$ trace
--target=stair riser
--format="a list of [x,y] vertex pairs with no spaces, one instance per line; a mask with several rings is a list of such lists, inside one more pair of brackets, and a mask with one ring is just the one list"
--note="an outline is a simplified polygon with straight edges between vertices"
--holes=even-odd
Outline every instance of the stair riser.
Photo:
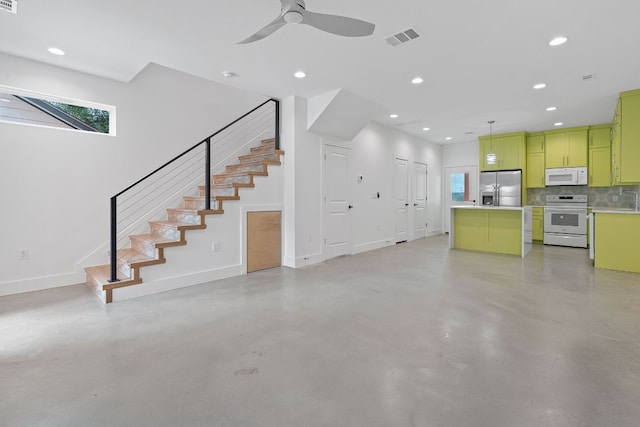
[[167,226],[162,224],[152,223],[150,226],[150,233],[153,235],[160,236],[172,240],[181,240],[181,235],[180,231],[176,228],[171,226]]
[[279,160],[278,154],[274,153],[265,153],[263,154],[254,154],[239,156],[238,158],[242,164],[242,162],[245,162],[257,161],[266,160]]
[[265,170],[265,166],[261,163],[257,164],[246,164],[230,165],[226,166],[226,171],[230,173],[236,173],[253,171],[258,172],[262,172]]
[[168,220],[171,222],[178,222],[192,224],[201,224],[201,217],[196,214],[191,214],[179,212],[174,212],[168,211]]
[[[192,209],[205,210],[205,202],[204,197],[200,198],[196,198],[190,197],[192,198],[185,198],[183,202],[183,207],[188,209]],[[218,205],[218,201],[212,200],[210,204],[210,209],[215,210],[219,209]]]
[[215,176],[213,179],[213,184],[223,184],[244,183],[251,183],[252,181],[251,176],[247,175],[242,175],[238,176]]
[[150,257],[156,258],[158,257],[157,250],[155,247],[155,244],[139,239],[135,238],[131,238],[131,247],[137,251],[145,254]]
[[[231,187],[232,188],[218,189],[211,189],[211,193],[212,197],[226,196],[226,197],[230,196],[234,196],[236,195],[235,188]],[[204,197],[205,189],[202,187],[199,188],[200,192],[200,196]]]
[[271,145],[262,145],[258,147],[254,147],[250,148],[250,153],[253,154],[258,154],[270,152],[275,152],[275,145],[273,144]]

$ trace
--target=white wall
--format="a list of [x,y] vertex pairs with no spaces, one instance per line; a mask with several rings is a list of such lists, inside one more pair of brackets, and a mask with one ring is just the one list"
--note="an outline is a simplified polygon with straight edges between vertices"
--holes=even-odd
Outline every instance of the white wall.
[[[285,266],[298,267],[323,260],[322,230],[323,170],[322,165],[323,143],[350,148],[353,178],[350,182],[354,208],[351,212],[353,228],[352,239],[354,254],[392,244],[394,240],[394,206],[393,195],[394,157],[398,155],[408,159],[410,164],[420,162],[428,164],[428,235],[441,234],[442,214],[442,146],[376,123],[370,123],[351,141],[342,141],[329,137],[322,137],[306,131],[307,114],[305,98],[288,98],[283,104],[283,145],[288,161],[292,159],[291,153],[295,152],[295,165],[287,164],[285,171],[285,227],[290,235],[286,239],[288,247],[285,259]],[[380,191],[381,199],[371,199],[371,193]],[[363,175],[363,181],[358,184],[357,175]]]
[[[0,123],[0,199],[2,203],[0,221],[4,226],[0,247],[0,295],[84,282],[83,266],[92,264],[91,255],[99,250],[101,259],[105,255],[101,249],[107,242],[109,233],[108,202],[110,197],[142,176],[260,103],[266,98],[248,92],[225,86],[152,64],[145,69],[129,83],[120,83],[7,55],[0,54],[0,84],[52,95],[112,105],[117,107],[117,137],[5,123]],[[18,260],[19,249],[28,249],[30,257],[25,261]]]
[[448,144],[443,147],[443,167],[464,166],[478,166],[479,156],[478,152],[479,148],[479,144],[477,140],[469,143],[464,143]]

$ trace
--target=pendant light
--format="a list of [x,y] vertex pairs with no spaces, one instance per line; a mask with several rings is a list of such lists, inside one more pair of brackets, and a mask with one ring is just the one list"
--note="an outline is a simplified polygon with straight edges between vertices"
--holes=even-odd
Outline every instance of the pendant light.
[[491,120],[487,122],[490,126],[490,149],[488,153],[486,155],[486,163],[492,165],[496,164],[497,160],[497,157],[493,150],[492,139],[492,125],[496,122],[493,120]]

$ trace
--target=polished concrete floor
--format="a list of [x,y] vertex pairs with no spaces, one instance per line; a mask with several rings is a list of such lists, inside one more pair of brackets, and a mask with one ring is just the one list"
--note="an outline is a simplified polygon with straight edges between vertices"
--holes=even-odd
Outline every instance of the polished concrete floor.
[[581,426],[640,426],[640,275],[592,269],[585,250],[537,246],[527,258],[447,250],[447,239],[441,236],[347,257],[299,270],[281,268],[105,306],[83,285],[0,298],[0,426]]

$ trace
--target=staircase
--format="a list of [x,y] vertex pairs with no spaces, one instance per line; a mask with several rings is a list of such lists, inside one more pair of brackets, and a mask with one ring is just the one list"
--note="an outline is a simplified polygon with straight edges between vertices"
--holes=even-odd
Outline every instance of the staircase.
[[205,185],[199,186],[199,196],[184,196],[181,207],[167,208],[167,219],[160,221],[149,221],[149,233],[129,236],[131,247],[117,250],[117,282],[110,282],[110,264],[89,267],[85,268],[87,285],[107,303],[113,302],[113,289],[141,284],[143,280],[140,272],[143,267],[167,263],[164,252],[165,247],[187,246],[186,231],[206,228],[205,217],[209,215],[220,215],[224,213],[223,202],[229,200],[240,200],[239,189],[244,188],[254,188],[254,176],[268,176],[268,165],[281,165],[280,157],[284,152],[275,148],[275,139],[261,140],[260,146],[250,148],[250,154],[239,156],[237,164],[227,165],[224,174],[212,175],[211,190],[211,205],[209,210],[205,210]]

